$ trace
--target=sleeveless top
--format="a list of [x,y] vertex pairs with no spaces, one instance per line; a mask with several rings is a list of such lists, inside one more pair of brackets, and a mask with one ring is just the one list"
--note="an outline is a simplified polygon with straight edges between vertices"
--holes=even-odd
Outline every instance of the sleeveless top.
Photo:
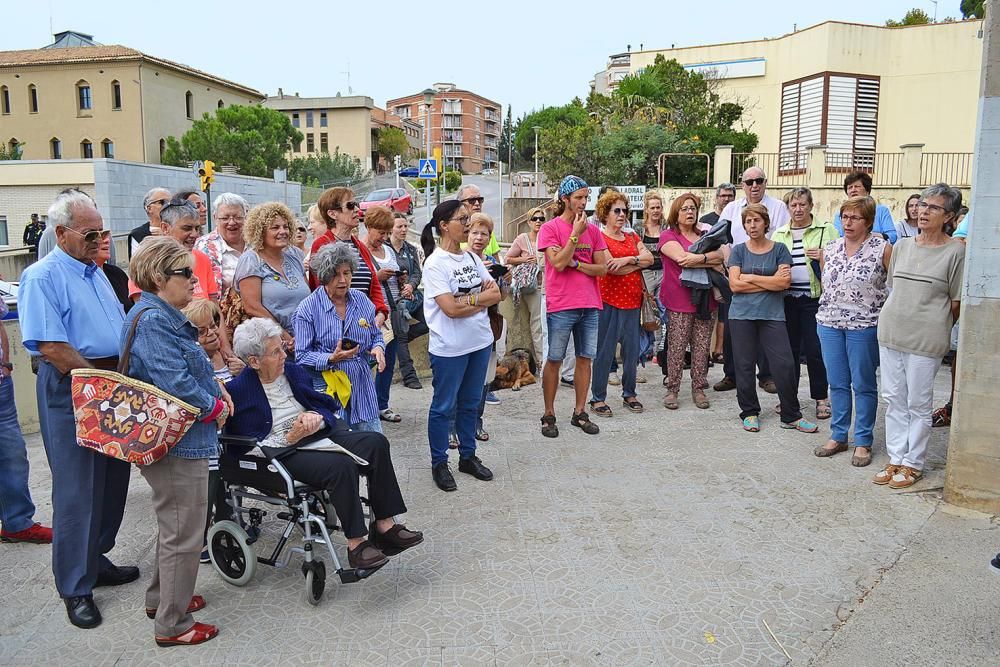
[[871,234],[852,257],[848,257],[845,251],[845,239],[839,238],[827,244],[824,250],[824,266],[821,278],[823,290],[816,319],[819,324],[836,329],[859,330],[877,326],[879,315],[888,295],[886,283],[887,272],[883,264],[884,249],[888,242],[879,235]]

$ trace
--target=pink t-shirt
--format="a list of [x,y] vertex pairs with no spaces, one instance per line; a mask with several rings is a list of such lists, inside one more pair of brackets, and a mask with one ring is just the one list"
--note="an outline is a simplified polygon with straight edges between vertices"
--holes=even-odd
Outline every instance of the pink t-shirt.
[[[567,266],[564,270],[559,271],[548,261],[545,266],[545,287],[546,307],[548,313],[580,308],[589,308],[602,309],[602,300],[597,278]],[[568,244],[573,225],[560,217],[556,217],[542,225],[537,238],[537,249],[542,252],[549,247],[562,248]],[[588,223],[587,228],[580,237],[573,255],[574,260],[586,263],[593,263],[595,252],[608,249],[603,235],[596,225]]]
[[[682,267],[661,252],[663,271],[663,278],[660,288],[660,301],[667,310],[679,313],[695,313],[697,309],[691,300],[691,289],[682,285],[680,281]],[[661,233],[657,246],[658,253],[666,243],[672,241],[677,242],[683,250],[687,251],[692,243],[678,231],[667,229]],[[712,310],[718,307],[714,297],[709,296],[709,305]]]

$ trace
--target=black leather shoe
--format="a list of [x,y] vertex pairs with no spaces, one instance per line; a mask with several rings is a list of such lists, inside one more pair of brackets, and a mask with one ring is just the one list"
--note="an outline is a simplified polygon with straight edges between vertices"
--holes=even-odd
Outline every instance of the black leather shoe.
[[78,596],[64,599],[69,620],[74,626],[85,629],[95,628],[102,623],[102,617],[100,611],[94,602],[92,596]]
[[489,481],[493,479],[493,473],[486,467],[482,463],[478,457],[472,455],[472,457],[460,459],[458,468],[460,472],[469,474],[480,480]]
[[93,587],[116,586],[130,583],[138,579],[140,575],[138,567],[132,566],[113,566],[100,572]]
[[[445,462],[437,465],[432,468],[432,475],[437,486],[442,490],[448,492],[457,490],[457,485],[446,461]],[[461,462],[460,467],[461,470]]]

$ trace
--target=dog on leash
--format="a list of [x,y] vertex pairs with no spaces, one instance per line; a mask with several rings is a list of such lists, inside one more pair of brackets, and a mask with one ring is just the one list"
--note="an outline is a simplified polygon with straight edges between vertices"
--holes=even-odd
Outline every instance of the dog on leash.
[[508,389],[519,391],[525,385],[536,383],[536,377],[537,367],[529,351],[523,348],[515,348],[498,361],[495,378],[490,387],[491,390]]

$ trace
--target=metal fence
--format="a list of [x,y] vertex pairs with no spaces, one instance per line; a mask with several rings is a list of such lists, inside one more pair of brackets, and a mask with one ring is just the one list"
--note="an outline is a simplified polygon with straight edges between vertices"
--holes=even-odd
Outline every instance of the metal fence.
[[902,187],[902,153],[871,153],[827,152],[824,184],[828,186],[837,186],[842,185],[844,177],[849,173],[861,171],[869,174],[872,178],[873,186],[896,187]]
[[733,153],[731,167],[732,178],[738,181],[745,170],[751,167],[758,167],[763,170],[767,177],[769,186],[784,186],[791,187],[804,185],[806,181],[806,172],[808,153],[804,152],[788,152],[784,153]]
[[920,185],[925,186],[943,182],[955,187],[966,187],[971,186],[973,153],[923,153],[921,157],[920,174]]

